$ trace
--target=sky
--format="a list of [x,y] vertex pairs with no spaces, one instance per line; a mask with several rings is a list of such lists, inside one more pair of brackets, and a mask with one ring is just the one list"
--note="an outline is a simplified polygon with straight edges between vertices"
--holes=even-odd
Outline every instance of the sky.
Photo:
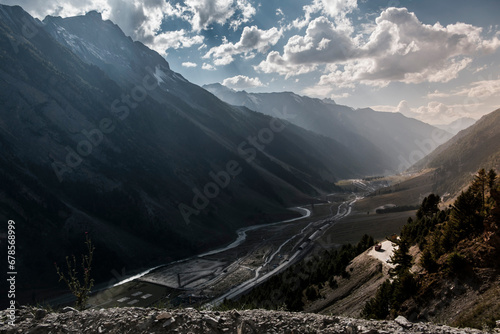
[[48,15],[65,17],[84,14],[91,10],[97,10],[122,28],[126,34],[155,50],[165,57],[171,68],[193,82],[200,85],[218,82],[236,90],[255,92],[291,91],[300,95],[334,99],[337,103],[357,108],[369,107],[381,111],[400,112],[431,124],[446,124],[462,117],[471,117],[476,119],[500,107],[500,34],[498,20],[500,1],[494,0],[204,0],[0,0],[4,4],[21,6],[32,15],[41,19]]

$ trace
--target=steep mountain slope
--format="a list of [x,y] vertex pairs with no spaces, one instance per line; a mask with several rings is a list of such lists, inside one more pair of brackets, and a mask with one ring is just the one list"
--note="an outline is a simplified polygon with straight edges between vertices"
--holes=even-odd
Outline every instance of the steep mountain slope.
[[433,152],[413,166],[411,169],[436,168],[436,191],[441,194],[446,192],[455,193],[459,191],[471,182],[473,176],[478,169],[483,168],[487,170],[493,168],[500,171],[500,109],[484,116],[472,126],[460,132],[449,141],[439,147]]
[[128,271],[192,254],[230,240],[238,227],[277,220],[296,215],[284,208],[314,200],[315,196],[335,189],[333,182],[339,178],[359,176],[370,172],[370,167],[360,165],[345,147],[331,138],[318,135],[289,123],[239,107],[232,107],[169,69],[168,63],[159,55],[127,37],[110,21],[103,21],[97,13],[69,19],[47,18],[44,25],[18,7],[1,6],[0,10],[0,220],[15,219],[18,229],[19,270],[25,274],[17,282],[20,291],[35,300],[40,299],[30,289],[54,287],[57,277],[51,269],[54,261],[64,261],[64,255],[82,253],[84,231],[89,232],[96,245],[96,279],[108,278],[113,270]]
[[[333,100],[321,100],[297,95],[289,92],[275,93],[248,93],[244,91],[235,91],[219,84],[204,85],[204,87],[226,102],[235,105],[241,105],[268,115],[273,115],[284,110],[291,116],[286,119],[295,124],[337,140],[348,148],[360,160],[372,166],[376,173],[389,173],[400,172],[409,167],[408,159],[411,161],[428,153],[427,149],[421,149],[429,142],[433,143],[431,150],[451,138],[450,134],[427,124],[395,113],[377,112],[369,108],[355,110],[349,107],[335,104]],[[440,142],[435,144],[435,138],[439,138]]]

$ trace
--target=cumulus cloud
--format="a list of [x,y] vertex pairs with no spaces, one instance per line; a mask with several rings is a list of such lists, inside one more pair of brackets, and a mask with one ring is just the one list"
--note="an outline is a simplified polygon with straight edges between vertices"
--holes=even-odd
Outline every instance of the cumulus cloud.
[[212,57],[215,65],[226,65],[234,61],[234,55],[243,54],[248,56],[252,56],[251,52],[255,50],[260,53],[264,53],[268,51],[270,47],[276,44],[282,36],[282,31],[274,27],[268,30],[262,30],[255,26],[250,27],[246,26],[243,30],[240,40],[236,43],[231,43],[226,41],[221,45],[211,48],[204,56],[205,59]]
[[193,68],[193,67],[197,67],[197,64],[192,62],[183,62],[181,65],[184,67]]
[[204,70],[213,71],[216,69],[213,65],[207,63],[203,63],[202,65],[202,69]]
[[164,32],[156,35],[144,35],[141,41],[154,50],[162,54],[169,49],[189,48],[195,45],[203,43],[204,37],[199,35],[193,36],[189,36],[189,33],[183,29],[180,30]]
[[315,2],[321,9],[324,13],[332,17],[336,17],[343,16],[351,12],[357,8],[357,0],[316,0]]
[[103,17],[108,18],[121,27],[127,35],[129,35],[134,39],[142,42],[151,48],[163,54],[169,49],[188,48],[194,45],[202,44],[204,40],[204,36],[193,34],[183,29],[175,31],[162,31],[161,26],[165,18],[171,16],[182,17],[184,9],[179,5],[173,6],[168,2],[161,0],[149,0],[141,2],[131,2],[124,0],[106,0],[109,7],[108,11],[103,12]]
[[318,12],[319,11],[319,7],[318,6],[315,1],[315,3],[308,5],[303,6],[304,14],[304,18],[298,18],[294,20],[288,28],[290,28],[294,27],[298,29],[301,29],[307,26],[311,20],[313,14]]
[[307,28],[305,36],[296,35],[290,38],[284,48],[284,57],[289,62],[296,64],[325,63],[331,63],[344,61],[350,58],[355,49],[353,41],[343,32],[338,30],[333,23],[329,21],[326,17],[319,17],[311,22]]
[[[304,73],[300,66],[305,65],[314,70],[314,66],[325,65],[326,73],[320,80],[319,85],[337,85],[345,87],[357,82],[383,87],[393,80],[408,83],[435,82],[447,82],[453,79],[472,62],[472,56],[482,53],[490,53],[500,47],[500,41],[497,36],[486,40],[482,35],[482,28],[462,23],[451,24],[445,27],[440,24],[429,25],[421,23],[414,13],[409,12],[406,8],[387,8],[376,19],[374,29],[366,36],[354,36],[347,30],[333,23],[325,16],[314,19],[309,24],[304,36],[297,35],[290,38],[284,48],[282,54],[274,54],[258,65],[257,69],[267,73],[274,72],[290,76]],[[330,5],[330,14],[334,15],[336,9],[334,0]]]
[[241,14],[231,21],[230,26],[234,29],[232,30],[237,30],[241,25],[247,23],[251,21],[253,16],[256,14],[256,10],[248,0],[237,0],[236,3],[236,7],[241,13]]
[[304,14],[304,18],[300,18],[296,19],[290,24],[288,28],[294,27],[299,29],[303,28],[309,24],[312,18],[313,14],[320,13],[333,19],[339,29],[351,32],[353,31],[352,23],[351,22],[347,15],[353,12],[357,7],[357,0],[313,0],[312,4],[303,6]]
[[234,13],[233,0],[186,0],[185,3],[188,9],[192,14],[190,21],[193,29],[198,31],[207,28],[209,24],[215,23],[224,24]]
[[302,64],[294,64],[289,62],[285,59],[276,51],[271,51],[267,56],[265,61],[262,61],[258,66],[254,66],[255,70],[264,72],[265,73],[277,73],[284,76],[288,78],[292,76],[308,73],[316,69],[317,69],[317,65],[313,64],[306,65]]
[[492,96],[496,96],[500,95],[500,80],[483,80],[472,83],[470,88],[465,88],[457,94],[461,95],[479,99],[484,99],[488,98]]
[[223,25],[229,22],[230,26],[235,30],[242,24],[250,21],[256,12],[249,0],[185,0],[186,7],[183,10],[187,19],[191,24],[194,30],[198,31],[206,29],[211,25],[215,23]]
[[247,76],[242,75],[238,75],[230,78],[226,78],[222,83],[224,86],[236,89],[242,89],[246,88],[261,87],[265,85],[259,80],[261,79],[258,78],[251,78]]
[[328,18],[321,16],[310,22],[304,36],[297,35],[290,37],[284,48],[283,56],[277,52],[269,54],[266,60],[262,62],[255,68],[266,73],[276,72],[290,76],[306,73],[315,70],[318,65],[346,61],[351,58],[356,50],[356,46],[352,40],[346,32],[338,29]]

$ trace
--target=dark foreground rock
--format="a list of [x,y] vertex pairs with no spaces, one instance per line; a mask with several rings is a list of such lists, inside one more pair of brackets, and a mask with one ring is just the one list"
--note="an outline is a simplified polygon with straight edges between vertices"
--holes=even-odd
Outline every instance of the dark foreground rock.
[[191,308],[176,310],[169,310],[150,308],[119,308],[96,310],[88,310],[81,312],[74,310],[50,313],[38,309],[24,308],[16,311],[16,318],[14,326],[9,325],[6,311],[0,312],[0,333],[135,333],[184,333],[188,334],[229,333],[245,334],[282,333],[342,333],[351,334],[416,333],[445,333],[449,334],[462,333],[483,333],[474,329],[460,329],[427,323],[412,323],[400,318],[395,321],[375,321],[314,314],[258,310],[218,312],[214,311],[199,311]]

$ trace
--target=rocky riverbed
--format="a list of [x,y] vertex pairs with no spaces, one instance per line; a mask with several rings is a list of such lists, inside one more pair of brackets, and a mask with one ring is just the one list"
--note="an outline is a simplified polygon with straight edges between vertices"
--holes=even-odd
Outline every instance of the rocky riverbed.
[[[342,333],[357,334],[410,333],[445,333],[449,334],[468,333],[484,333],[475,329],[461,329],[428,323],[412,323],[400,316],[394,321],[377,321],[330,316],[306,313],[297,313],[278,311],[255,310],[218,312],[214,311],[200,311],[191,308],[171,310],[152,308],[119,308],[79,311],[67,307],[58,312],[48,312],[44,309],[30,308],[22,308],[16,311],[14,327],[8,324],[8,315],[7,311],[0,312],[0,333],[106,333],[132,333],[136,334],[169,333],[203,334],[216,333],[258,334],[269,333]],[[500,333],[497,328],[494,333]]]

